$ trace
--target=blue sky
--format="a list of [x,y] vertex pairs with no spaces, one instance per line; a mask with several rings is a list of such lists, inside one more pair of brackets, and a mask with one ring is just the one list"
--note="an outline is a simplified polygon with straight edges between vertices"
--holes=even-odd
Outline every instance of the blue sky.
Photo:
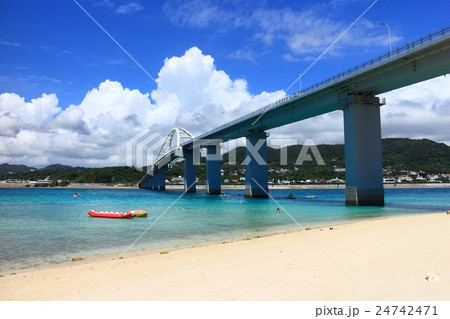
[[[279,98],[298,76],[298,72],[306,69],[375,0],[281,1],[207,1],[77,0],[143,67],[172,97],[168,97],[86,14],[73,0],[4,0],[0,5],[0,125],[0,162],[23,163],[36,166],[59,162],[76,165],[99,166],[124,164],[123,148],[127,139],[146,127],[166,135],[172,126],[185,126],[196,135]],[[449,24],[450,3],[446,1],[379,0],[325,56],[304,75],[301,86],[306,87],[366,60],[386,52],[389,45],[387,28],[379,22],[390,24],[393,47],[412,40]],[[400,96],[391,97],[397,104],[383,114],[387,124],[382,135],[432,139],[450,143],[444,130],[425,128],[419,130],[413,124],[421,115],[420,111],[410,113],[406,100],[420,88],[411,88]],[[318,143],[338,143],[343,141],[341,114],[329,114],[314,124],[307,122],[275,130],[274,134],[280,138],[295,136],[301,144],[305,138],[313,138]],[[450,83],[442,78],[421,85],[433,98],[432,103],[448,107],[449,96],[441,92]],[[186,110],[200,122],[200,128],[185,114]],[[299,89],[297,83],[287,94]],[[442,117],[437,113],[432,122]],[[391,120],[397,116],[401,124]],[[78,154],[81,147],[86,154]],[[28,150],[34,146],[41,150]],[[116,131],[126,128],[122,134]]]

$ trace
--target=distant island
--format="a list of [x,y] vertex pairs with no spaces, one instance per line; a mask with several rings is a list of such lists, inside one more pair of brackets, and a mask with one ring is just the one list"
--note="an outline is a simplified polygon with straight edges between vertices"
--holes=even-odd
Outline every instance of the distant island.
[[[428,139],[417,140],[405,138],[388,138],[382,140],[383,154],[383,168],[384,182],[391,183],[449,182],[450,178],[450,147],[443,143],[437,143]],[[0,172],[3,176],[2,184],[19,183],[45,187],[58,186],[66,186],[72,184],[82,183],[112,185],[135,186],[145,173],[134,167],[114,167],[94,168],[76,167],[60,164],[52,164],[40,169],[23,165],[13,165],[5,163],[0,165]],[[268,161],[269,183],[275,185],[314,183],[331,183],[340,184],[345,183],[345,161],[343,144],[322,144],[317,146],[326,165],[317,165],[315,161],[306,161],[301,165],[294,165],[303,145],[287,146],[287,165],[280,165],[280,149],[268,148]],[[225,152],[223,156],[222,173],[222,184],[245,184],[245,165],[232,165],[228,163],[229,154]],[[183,184],[184,166],[182,162],[173,164],[166,177],[168,184]],[[200,184],[206,182],[205,158],[202,162],[197,168],[197,176]],[[236,162],[240,164],[245,160],[245,147],[237,147],[236,152]]]

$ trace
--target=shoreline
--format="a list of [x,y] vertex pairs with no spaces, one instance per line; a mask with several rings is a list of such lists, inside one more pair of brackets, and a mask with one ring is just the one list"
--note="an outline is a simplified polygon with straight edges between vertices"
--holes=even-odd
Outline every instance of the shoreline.
[[[162,249],[143,252],[130,252],[118,261],[119,254],[87,259],[82,261],[52,264],[48,267],[19,269],[14,274],[0,278],[0,300],[74,300],[108,267],[112,268],[101,281],[84,294],[82,300],[366,300],[363,295],[309,237],[311,236],[324,247],[378,300],[450,300],[450,270],[447,265],[450,261],[449,240],[450,215],[439,213],[389,217],[314,227],[307,231],[298,229],[260,234],[192,246],[167,249],[168,253],[161,254]],[[431,282],[424,279],[428,272],[435,274],[440,280]]]
[[[131,258],[159,254],[166,251],[176,251],[202,247],[206,246],[217,245],[250,240],[258,238],[263,238],[286,234],[290,233],[308,231],[317,229],[342,226],[343,225],[352,224],[374,220],[378,220],[398,217],[400,216],[389,216],[387,217],[378,217],[371,219],[367,219],[343,221],[331,224],[327,224],[305,227],[305,230],[298,227],[284,230],[278,230],[237,237],[233,237],[182,246],[167,246],[162,248],[136,251],[130,251],[124,254],[122,259],[126,259]],[[15,268],[7,268],[0,271],[0,278],[3,277],[11,276],[11,273],[18,274],[40,271],[48,269],[55,269],[69,267],[76,265],[80,265],[115,260],[123,255],[120,253],[113,253],[111,254],[99,255],[83,257],[84,256],[78,255],[71,258],[81,258],[81,260],[71,261],[64,261],[39,264]]]
[[[141,189],[136,186],[107,186],[109,185],[102,186],[98,186],[95,184],[73,185],[50,187],[27,187],[23,184],[17,183],[0,183],[0,189],[5,188],[44,189]],[[269,185],[269,190],[282,189],[284,190],[289,189],[306,189],[310,190],[319,189],[345,189],[345,184],[296,184],[294,185]],[[450,188],[450,183],[391,183],[383,184],[384,189],[406,189],[429,188]],[[238,189],[243,190],[245,189],[245,185],[221,185],[222,190]],[[185,185],[178,185],[166,184],[166,190],[183,190]],[[206,190],[206,185],[203,184],[197,185],[197,189]]]

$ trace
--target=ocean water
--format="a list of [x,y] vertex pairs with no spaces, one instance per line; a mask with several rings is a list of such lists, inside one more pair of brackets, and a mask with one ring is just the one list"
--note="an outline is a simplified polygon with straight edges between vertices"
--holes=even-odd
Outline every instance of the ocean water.
[[[12,189],[0,188],[0,270],[67,261],[74,257],[92,257],[102,255],[121,253],[126,249],[147,229],[146,233],[132,246],[131,251],[166,249],[228,239],[266,232],[299,228],[286,213],[276,213],[276,209],[281,206],[304,227],[318,226],[350,221],[402,215],[433,213],[450,210],[450,189],[385,189],[385,207],[357,207],[344,205],[344,189],[292,190],[270,190],[273,199],[248,199],[243,196],[244,190],[224,190],[226,197],[205,194],[201,189],[195,194],[182,194],[181,190],[154,191],[138,189]],[[125,211],[144,208],[149,214],[147,218],[116,219],[92,218],[88,216],[88,210]],[[72,197],[75,192],[80,193],[82,197]],[[285,198],[292,193],[296,199]],[[163,214],[163,219],[157,218]],[[312,199],[307,196],[317,197]]]

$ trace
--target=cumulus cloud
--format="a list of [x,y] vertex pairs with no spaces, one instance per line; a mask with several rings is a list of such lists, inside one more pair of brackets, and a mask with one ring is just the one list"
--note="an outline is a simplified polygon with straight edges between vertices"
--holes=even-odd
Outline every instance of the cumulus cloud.
[[[283,91],[265,92],[255,95],[249,92],[247,82],[243,79],[232,79],[222,70],[217,70],[213,57],[203,54],[200,49],[193,47],[185,52],[183,56],[166,58],[156,80],[159,86],[150,93],[124,87],[120,82],[107,80],[90,90],[79,105],[70,105],[62,110],[55,94],[45,94],[28,102],[15,93],[4,93],[0,95],[0,162],[21,163],[38,166],[58,162],[71,165],[92,166],[126,165],[126,141],[145,128],[149,128],[154,132],[160,132],[162,138],[174,127],[182,127],[197,136],[279,99],[285,96]],[[450,77],[441,77],[385,94],[388,103],[381,108],[382,137],[427,138],[449,144],[448,127],[450,120]],[[342,111],[337,111],[272,130],[269,139],[285,139],[288,144],[294,139],[301,143],[311,138],[317,143],[343,143],[344,137]]]
[[58,100],[55,94],[44,94],[39,98],[30,100],[32,102],[25,102],[25,99],[14,93],[3,93],[0,97],[0,112],[13,112],[19,115],[23,122],[30,124],[34,126],[39,126],[50,120],[56,114],[62,109],[58,105]]
[[58,105],[58,100],[55,94],[44,94],[39,98],[26,102],[24,98],[14,93],[4,93],[0,95],[0,161],[14,163],[21,162],[37,166],[57,162],[75,165],[98,166],[125,165],[125,141],[146,127],[165,135],[174,127],[179,126],[186,128],[195,135],[203,133],[284,96],[284,91],[269,92],[253,95],[249,93],[246,80],[240,79],[232,79],[222,70],[217,69],[211,56],[205,55],[197,48],[193,47],[180,57],[167,58],[156,79],[159,87],[149,93],[143,93],[135,89],[124,88],[120,82],[106,80],[88,92],[79,105],[71,105],[63,110]]
[[82,108],[72,105],[66,109],[57,116],[52,122],[48,124],[48,128],[53,129],[61,129],[76,132],[80,134],[87,135],[91,134],[90,133],[89,127],[83,119],[84,115],[84,111]]
[[10,112],[6,112],[1,115],[0,116],[0,136],[4,136],[15,137],[20,131],[21,121],[19,117],[14,113]]
[[[242,79],[232,80],[224,71],[216,69],[213,58],[208,55],[203,55],[199,49],[195,47],[187,50],[184,56],[166,59],[164,66],[159,72],[157,81],[168,92],[174,92],[169,96],[160,88],[152,92],[151,96],[158,106],[158,115],[174,126],[180,124],[197,135],[232,120],[236,117],[247,113],[261,107],[261,103],[268,104],[284,96],[284,92],[278,91],[270,93],[264,92],[253,97],[248,91],[247,82]],[[178,113],[168,112],[163,112],[164,108],[176,109]],[[175,118],[173,114],[179,115]]]

